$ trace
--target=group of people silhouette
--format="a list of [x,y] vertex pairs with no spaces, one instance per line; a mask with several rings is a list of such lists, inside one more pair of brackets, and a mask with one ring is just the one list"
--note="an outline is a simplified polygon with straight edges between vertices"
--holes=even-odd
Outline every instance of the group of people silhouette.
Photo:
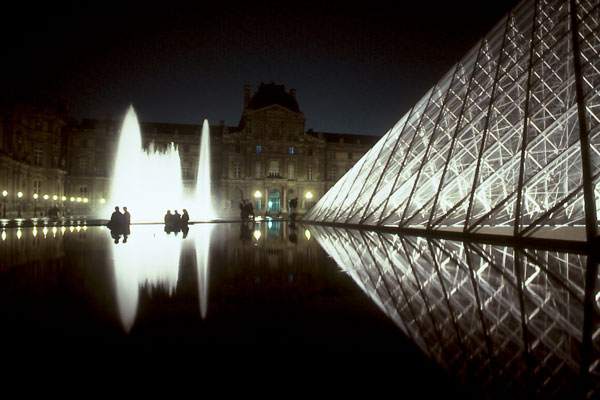
[[251,215],[251,219],[254,220],[255,216],[253,207],[252,202],[251,202],[245,199],[242,199],[239,206],[240,208],[240,216],[242,221],[246,221],[250,219]]
[[168,209],[164,217],[165,228],[165,232],[169,233],[172,232],[177,232],[188,229],[188,225],[190,218],[187,210],[183,208],[182,214],[179,214],[177,210],[172,213]]
[[115,244],[119,242],[121,235],[123,235],[123,243],[127,243],[127,237],[130,233],[130,226],[131,216],[127,208],[128,207],[123,207],[123,213],[117,205],[114,211],[111,216],[110,220],[107,225],[111,231],[111,235],[115,242]]

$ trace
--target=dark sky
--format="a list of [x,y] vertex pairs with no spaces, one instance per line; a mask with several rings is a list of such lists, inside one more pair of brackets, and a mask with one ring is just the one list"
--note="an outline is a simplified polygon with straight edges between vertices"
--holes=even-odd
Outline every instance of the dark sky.
[[243,86],[248,83],[254,92],[261,82],[283,84],[287,90],[295,87],[300,108],[307,119],[305,127],[320,131],[382,135],[486,33],[516,4],[516,0],[456,1],[329,2],[325,1],[202,2],[162,1],[150,6],[141,2],[83,2],[40,7],[27,4],[6,8],[1,26],[3,54],[1,65],[3,91],[10,87],[42,97],[65,96],[70,98],[74,118],[103,118],[110,113],[116,119],[122,118],[129,104],[133,104],[141,121],[201,124],[206,117],[212,125],[223,119],[227,125],[238,125],[243,105]]

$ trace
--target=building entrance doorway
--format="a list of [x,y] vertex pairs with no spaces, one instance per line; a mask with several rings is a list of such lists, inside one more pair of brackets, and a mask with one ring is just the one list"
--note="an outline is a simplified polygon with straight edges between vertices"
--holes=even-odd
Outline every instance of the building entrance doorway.
[[281,192],[275,189],[271,189],[273,190],[269,190],[268,197],[268,211],[271,213],[280,213]]

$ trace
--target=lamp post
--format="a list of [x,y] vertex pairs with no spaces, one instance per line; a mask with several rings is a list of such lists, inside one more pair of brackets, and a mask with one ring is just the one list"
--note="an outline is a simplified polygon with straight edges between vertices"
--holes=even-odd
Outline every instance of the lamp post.
[[37,217],[37,200],[39,196],[38,193],[34,193],[33,195],[34,203],[34,217]]
[[63,195],[61,198],[62,204],[62,216],[64,217],[66,214],[66,209],[65,202],[67,199],[67,197]]
[[17,194],[18,200],[18,218],[21,218],[21,199],[23,196],[23,194],[20,190]]
[[[49,198],[49,196],[48,194],[44,194],[43,196],[44,202],[44,208],[46,213],[46,217],[48,214],[48,204],[47,202]],[[43,216],[43,213],[42,214]]]
[[3,198],[3,218],[6,218],[6,199],[8,195],[8,191],[7,190],[3,190],[2,194]]

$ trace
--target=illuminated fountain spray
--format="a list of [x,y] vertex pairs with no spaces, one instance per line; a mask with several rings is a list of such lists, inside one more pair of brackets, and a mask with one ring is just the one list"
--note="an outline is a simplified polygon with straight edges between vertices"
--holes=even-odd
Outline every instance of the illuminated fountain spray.
[[193,212],[199,220],[212,220],[216,218],[216,215],[213,209],[212,203],[211,184],[211,169],[210,146],[210,134],[208,121],[204,119],[201,135],[200,152],[194,204],[199,208]]
[[128,109],[121,129],[111,187],[105,215],[110,216],[115,206],[127,207],[132,215],[132,222],[161,222],[166,211],[187,209],[194,220],[210,221],[216,218],[212,203],[211,191],[210,136],[208,120],[204,120],[201,135],[200,154],[196,184],[192,195],[184,198],[184,188],[182,179],[181,162],[178,151],[174,143],[170,143],[165,149],[157,149],[152,142],[146,152],[143,148],[140,126],[133,106]]
[[[192,220],[201,221],[215,220],[216,214],[212,206],[210,160],[210,136],[208,120],[204,120],[201,134],[200,153],[195,191],[189,196],[184,196],[180,156],[173,142],[160,151],[151,143],[147,151],[143,150],[140,126],[134,109],[130,106],[123,123],[119,140],[112,185],[105,213],[110,216],[115,206],[128,208],[132,215],[132,222],[161,222],[166,210],[189,210]],[[140,291],[143,287],[152,289],[159,287],[170,295],[174,293],[177,283],[183,236],[163,234],[154,227],[133,225],[127,243],[116,243],[112,246],[112,255],[115,271],[115,285],[119,315],[124,329],[128,333],[134,324],[137,312]],[[202,318],[206,317],[208,297],[208,270],[209,248],[212,224],[199,224],[190,228],[189,244],[193,243],[195,249],[198,280],[199,305]]]

